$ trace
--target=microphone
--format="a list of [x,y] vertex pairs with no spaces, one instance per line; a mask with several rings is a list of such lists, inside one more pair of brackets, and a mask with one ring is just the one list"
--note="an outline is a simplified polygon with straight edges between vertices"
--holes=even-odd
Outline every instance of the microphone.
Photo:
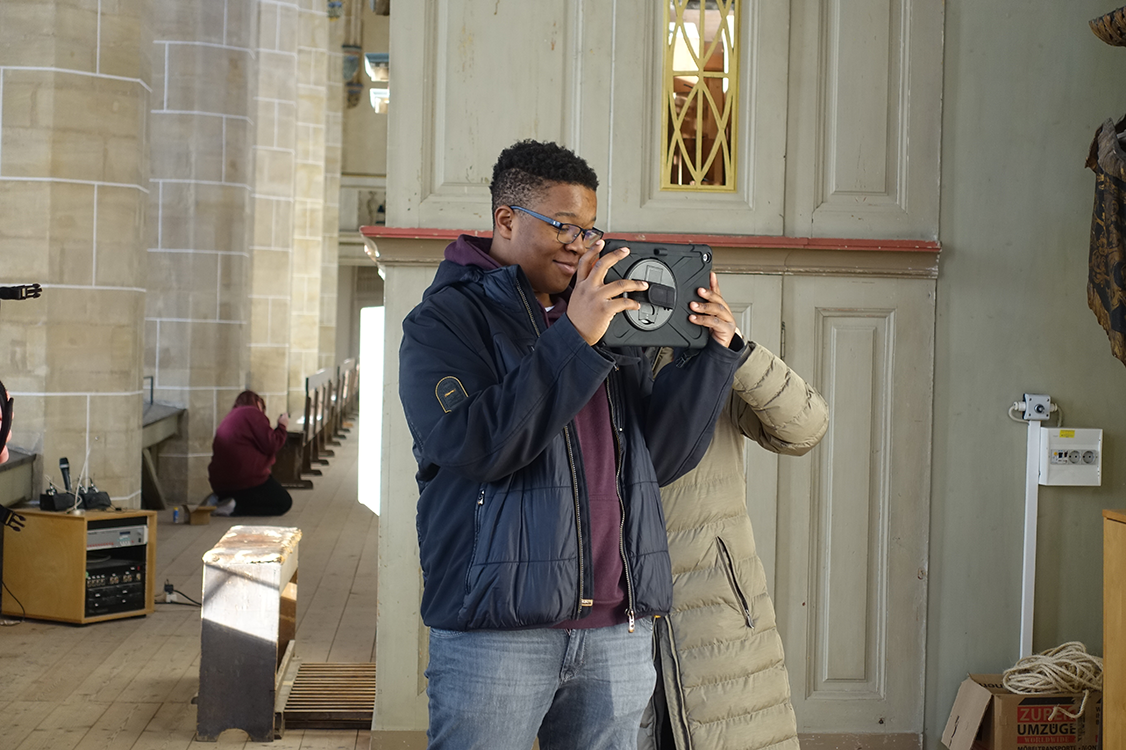
[[71,492],[70,468],[68,459],[64,457],[60,459],[59,464],[60,470],[64,485],[65,492]]
[[41,287],[39,283],[13,286],[0,286],[0,300],[21,300],[31,298],[37,298],[41,296]]

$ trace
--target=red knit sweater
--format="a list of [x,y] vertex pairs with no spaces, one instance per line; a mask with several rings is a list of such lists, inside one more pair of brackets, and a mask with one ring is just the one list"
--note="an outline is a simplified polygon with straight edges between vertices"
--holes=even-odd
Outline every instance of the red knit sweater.
[[216,494],[255,487],[262,484],[269,478],[276,453],[285,444],[287,431],[282,427],[271,428],[269,418],[255,406],[240,406],[233,409],[222,421],[217,430],[213,443],[213,456],[208,468],[211,487]]

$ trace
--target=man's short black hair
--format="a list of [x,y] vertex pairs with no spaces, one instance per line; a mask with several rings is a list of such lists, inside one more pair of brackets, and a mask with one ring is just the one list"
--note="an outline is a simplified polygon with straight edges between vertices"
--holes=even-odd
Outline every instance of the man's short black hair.
[[586,161],[569,150],[555,143],[523,140],[503,150],[494,166],[490,187],[493,212],[499,207],[515,205],[530,207],[543,192],[553,184],[563,184],[580,185],[596,192],[598,185],[598,177]]

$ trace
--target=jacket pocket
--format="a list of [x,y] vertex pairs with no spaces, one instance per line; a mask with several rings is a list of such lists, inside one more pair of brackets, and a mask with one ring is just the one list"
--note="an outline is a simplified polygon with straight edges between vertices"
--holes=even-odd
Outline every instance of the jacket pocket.
[[481,484],[476,500],[474,511],[474,528],[473,545],[466,569],[465,588],[465,593],[468,594],[471,589],[471,576],[477,556],[476,554],[480,535],[481,520],[485,498],[486,486]]
[[733,559],[726,544],[722,538],[717,536],[716,539],[721,559],[736,601],[741,608],[745,623],[748,628],[754,629],[755,622],[749,607],[749,603],[739,583]]

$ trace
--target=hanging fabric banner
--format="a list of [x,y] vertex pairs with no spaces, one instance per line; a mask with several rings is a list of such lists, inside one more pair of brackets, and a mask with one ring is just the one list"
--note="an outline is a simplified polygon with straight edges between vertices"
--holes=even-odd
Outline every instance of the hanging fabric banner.
[[1096,174],[1094,207],[1093,211],[1088,272],[1088,304],[1107,333],[1113,355],[1126,364],[1126,286],[1123,266],[1126,254],[1126,150],[1118,136],[1126,130],[1126,116],[1116,124],[1110,118],[1099,128],[1091,145],[1086,164]]

